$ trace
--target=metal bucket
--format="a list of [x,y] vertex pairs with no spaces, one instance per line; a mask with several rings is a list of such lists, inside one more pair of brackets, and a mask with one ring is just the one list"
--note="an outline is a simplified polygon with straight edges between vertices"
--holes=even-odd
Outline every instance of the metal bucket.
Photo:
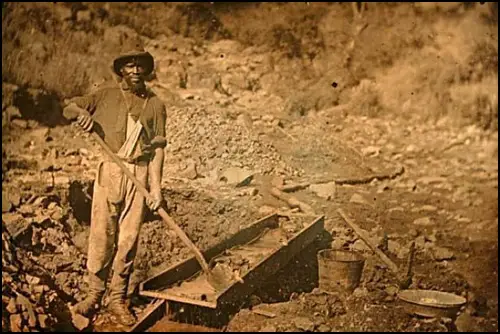
[[324,291],[333,292],[343,291],[352,292],[359,285],[364,265],[365,259],[361,254],[351,251],[327,249],[319,252],[318,256],[319,288]]

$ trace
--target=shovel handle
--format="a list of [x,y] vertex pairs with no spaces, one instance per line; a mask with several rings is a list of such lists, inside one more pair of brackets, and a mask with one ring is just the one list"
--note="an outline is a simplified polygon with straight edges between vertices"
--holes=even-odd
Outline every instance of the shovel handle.
[[391,271],[397,274],[399,270],[398,266],[391,260],[379,249],[373,244],[365,234],[363,230],[359,227],[350,219],[347,216],[342,209],[338,209],[337,211],[344,220],[369,247],[384,263],[388,266]]
[[[204,272],[209,274],[209,268],[205,259],[199,250],[180,227],[173,220],[162,207],[157,209],[158,213],[167,224],[169,228],[171,228],[184,243],[193,252]],[[91,132],[92,137],[95,139],[109,156],[122,170],[133,183],[136,187],[148,200],[151,196],[146,188],[134,175],[125,165],[121,159],[116,156],[116,155],[96,132]]]
[[185,233],[173,220],[161,206],[157,210],[158,213],[167,224],[178,236],[184,243],[194,254],[203,270],[207,275],[210,274],[209,267],[204,257],[198,248],[189,238]]

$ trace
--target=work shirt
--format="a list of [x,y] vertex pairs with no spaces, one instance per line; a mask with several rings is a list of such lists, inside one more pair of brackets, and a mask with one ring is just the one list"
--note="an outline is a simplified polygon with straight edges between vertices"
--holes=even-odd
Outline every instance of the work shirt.
[[[163,148],[166,146],[166,109],[164,103],[152,92],[148,90],[139,96],[130,91],[126,85],[121,85],[123,93],[120,90],[120,86],[114,85],[114,86],[103,88],[96,91],[85,96],[77,97],[69,100],[79,107],[88,111],[94,121],[94,129],[103,139],[113,152],[117,153],[126,140],[127,122],[127,114],[129,112],[134,121],[139,120],[143,127],[138,141],[140,154],[133,160],[151,160],[154,154],[154,149],[158,147]],[[131,107],[127,112],[127,105]]]

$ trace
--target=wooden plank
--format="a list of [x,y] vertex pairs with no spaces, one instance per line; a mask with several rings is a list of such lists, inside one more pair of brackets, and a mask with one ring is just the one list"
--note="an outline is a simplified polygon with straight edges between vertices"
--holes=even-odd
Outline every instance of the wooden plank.
[[150,308],[132,328],[127,332],[144,332],[165,316],[166,312],[167,305],[167,301],[163,299],[159,299],[154,302],[150,307]]
[[[202,269],[194,256],[186,260],[179,262],[140,284],[139,290],[141,295],[143,291],[150,291],[165,288],[177,282],[186,280]],[[219,244],[203,252],[204,257],[209,261],[214,257],[218,255],[224,251],[237,245],[244,244],[255,238],[266,228],[275,228],[279,227],[277,214],[272,214],[255,222]]]
[[215,302],[210,302],[192,299],[179,296],[165,292],[147,291],[143,291],[142,294],[144,296],[156,298],[159,298],[163,300],[173,301],[183,303],[196,305],[212,309],[216,309],[217,307],[217,303]]
[[253,313],[264,316],[270,318],[275,318],[276,316],[276,314],[272,312],[266,310],[253,308],[251,311]]

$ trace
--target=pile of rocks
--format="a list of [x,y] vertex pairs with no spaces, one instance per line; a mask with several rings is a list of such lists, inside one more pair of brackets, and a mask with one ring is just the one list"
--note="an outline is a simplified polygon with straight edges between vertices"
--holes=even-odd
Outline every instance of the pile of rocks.
[[61,312],[64,308],[64,304],[56,292],[53,288],[54,284],[49,275],[38,266],[32,263],[26,263],[25,255],[13,245],[11,236],[2,224],[2,331],[22,332],[31,331],[42,331],[54,330],[54,326],[62,323],[55,312]]
[[[57,324],[61,325],[60,317],[65,308],[65,303],[78,301],[83,298],[85,283],[82,279],[85,269],[85,256],[74,243],[83,229],[69,213],[69,209],[63,209],[60,197],[55,194],[47,194],[47,196],[30,196],[30,198],[16,198],[16,190],[8,188],[2,193],[8,205],[3,208],[2,221],[2,258],[3,272],[2,289],[10,292],[3,297],[10,296],[8,301],[4,299],[4,305],[8,305],[8,311],[11,318],[9,323],[13,331],[21,331],[25,325],[30,329],[46,330]],[[83,240],[82,244],[87,242]]]
[[[298,175],[300,172],[288,166],[277,152],[274,146],[259,136],[252,127],[252,118],[241,114],[227,117],[214,106],[198,108],[174,109],[170,110],[171,114],[168,123],[168,136],[170,143],[169,150],[171,154],[170,162],[176,164],[179,174],[194,179],[201,176],[207,178],[218,178],[223,171],[232,167],[246,168],[257,173],[270,174],[276,174],[284,176]],[[197,173],[192,173],[194,164]],[[257,121],[261,117],[254,117]]]

